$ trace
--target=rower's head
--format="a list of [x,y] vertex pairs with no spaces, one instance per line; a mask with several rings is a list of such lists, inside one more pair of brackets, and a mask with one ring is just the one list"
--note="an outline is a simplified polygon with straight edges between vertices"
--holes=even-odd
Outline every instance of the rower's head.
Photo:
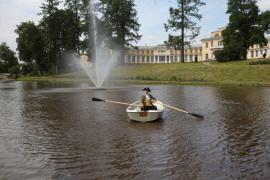
[[144,88],[143,89],[144,93],[147,94],[152,91],[149,89],[151,88],[146,87]]

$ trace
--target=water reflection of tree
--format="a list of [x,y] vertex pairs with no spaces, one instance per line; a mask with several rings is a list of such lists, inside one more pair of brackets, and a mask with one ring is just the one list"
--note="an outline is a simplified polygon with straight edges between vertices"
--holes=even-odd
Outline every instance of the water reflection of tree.
[[266,149],[262,142],[266,140],[265,127],[262,121],[261,113],[266,111],[269,107],[269,99],[265,99],[264,90],[263,88],[229,87],[216,88],[215,94],[219,102],[218,105],[219,120],[223,120],[217,124],[221,125],[221,133],[226,133],[220,137],[224,138],[224,144],[226,149],[224,149],[229,157],[231,173],[237,178],[246,178],[253,174],[253,177],[259,177],[263,174],[261,169],[267,167],[267,165],[264,154]]

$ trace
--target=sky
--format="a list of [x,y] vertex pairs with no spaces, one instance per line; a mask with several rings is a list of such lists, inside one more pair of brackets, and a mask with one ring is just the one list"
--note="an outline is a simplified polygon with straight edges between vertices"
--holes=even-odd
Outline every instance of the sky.
[[[168,35],[164,28],[164,23],[166,23],[169,17],[169,12],[168,10],[170,6],[174,6],[176,0],[135,0],[138,16],[139,22],[141,25],[139,34],[143,35],[140,41],[136,44],[133,44],[138,46],[145,45],[156,45],[161,44],[167,39]],[[17,36],[14,32],[16,26],[25,21],[33,21],[37,24],[40,19],[39,13],[41,4],[44,0],[0,0],[0,10],[1,14],[0,19],[0,42],[6,42],[10,46],[12,50],[16,50],[16,40]],[[195,43],[200,43],[200,39],[205,38],[210,36],[210,32],[216,30],[220,27],[224,27],[228,22],[228,16],[226,13],[227,4],[227,0],[203,0],[207,4],[199,9],[203,17],[202,20],[197,24],[202,27],[200,34]],[[262,11],[266,10],[270,10],[270,0],[258,0],[258,5]]]

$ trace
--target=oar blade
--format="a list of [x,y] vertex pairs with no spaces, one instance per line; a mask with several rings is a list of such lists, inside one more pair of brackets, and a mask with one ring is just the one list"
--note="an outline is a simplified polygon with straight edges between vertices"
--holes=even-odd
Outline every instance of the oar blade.
[[188,113],[194,117],[201,119],[205,119],[204,118],[202,115],[193,113]]
[[92,98],[92,101],[95,101],[104,102],[105,100],[97,98]]

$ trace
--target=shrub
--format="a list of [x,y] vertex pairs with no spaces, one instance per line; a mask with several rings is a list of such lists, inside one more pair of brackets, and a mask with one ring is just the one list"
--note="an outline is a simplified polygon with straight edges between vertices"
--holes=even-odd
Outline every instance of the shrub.
[[175,76],[173,76],[169,79],[172,81],[177,81],[179,79]]
[[262,60],[258,60],[249,62],[249,65],[266,65],[266,64],[270,65],[270,59],[266,59]]
[[4,64],[1,60],[0,58],[0,73],[3,73],[4,71]]
[[235,60],[240,59],[239,52],[236,50],[229,50],[223,49],[225,50],[218,50],[214,52],[216,59],[218,62],[222,62],[235,61]]
[[218,62],[223,62],[227,61],[227,58],[224,50],[218,50],[214,52],[216,59]]
[[19,73],[20,73],[20,66],[19,65],[15,65],[15,66],[10,67],[8,70],[11,75],[15,78],[17,78]]

